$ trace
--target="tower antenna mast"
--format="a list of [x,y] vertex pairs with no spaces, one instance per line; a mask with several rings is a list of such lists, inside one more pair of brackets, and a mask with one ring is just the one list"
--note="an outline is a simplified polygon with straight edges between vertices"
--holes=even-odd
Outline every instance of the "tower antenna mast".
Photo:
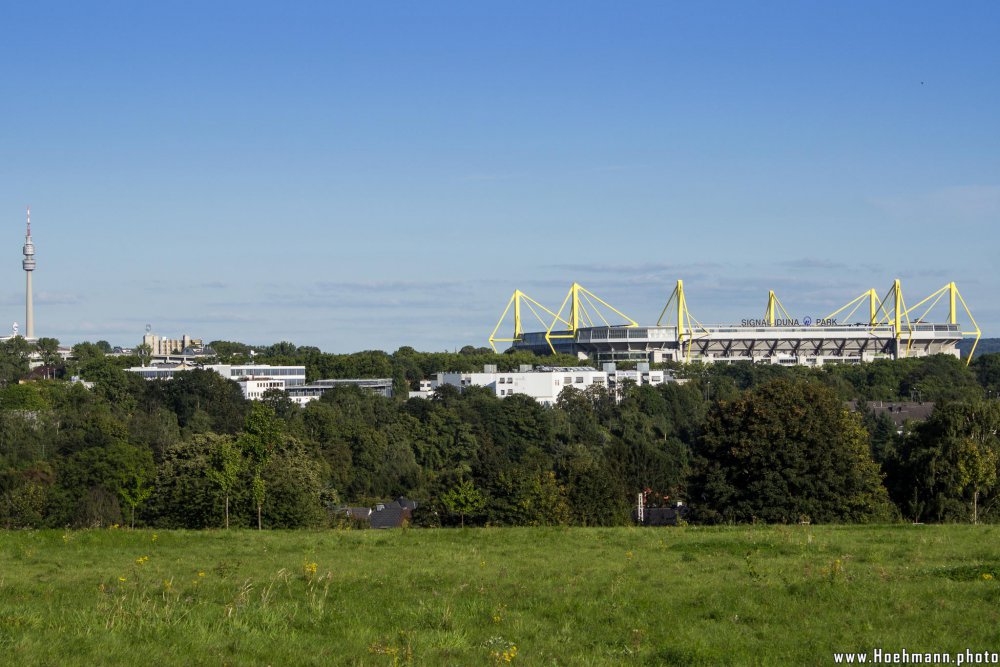
[[32,292],[32,274],[36,267],[36,265],[34,257],[35,253],[31,235],[30,205],[27,208],[27,228],[23,253],[24,257],[22,265],[23,269],[26,273],[26,298],[25,305],[26,309],[25,326],[25,338],[32,341],[35,337],[34,332],[33,299]]

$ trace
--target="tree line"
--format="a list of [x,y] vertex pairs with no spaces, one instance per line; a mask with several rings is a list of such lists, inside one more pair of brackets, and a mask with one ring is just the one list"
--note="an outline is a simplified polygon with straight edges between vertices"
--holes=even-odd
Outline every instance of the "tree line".
[[[62,365],[53,358],[51,378],[17,383],[28,374],[23,345],[4,341],[0,349],[0,523],[7,527],[139,525],[163,527],[243,527],[286,528],[337,524],[344,505],[367,505],[404,495],[420,502],[413,521],[421,525],[619,525],[629,523],[637,492],[653,505],[685,501],[695,522],[996,521],[998,486],[1000,355],[983,355],[970,366],[946,356],[814,369],[746,364],[672,367],[687,382],[625,388],[620,397],[598,387],[564,390],[556,405],[548,408],[521,394],[499,400],[487,389],[441,387],[431,399],[382,398],[353,387],[340,387],[302,408],[277,391],[258,402],[245,401],[237,385],[210,371],[192,370],[167,381],[148,382],[123,370],[134,360],[106,355],[102,345],[86,343],[74,348],[75,360]],[[307,357],[322,360],[318,377],[393,377],[404,388],[437,370],[474,370],[490,362],[510,371],[522,363],[572,363],[568,360],[502,355],[471,348],[451,353],[421,353],[410,349],[335,356],[280,343],[253,356],[266,363],[302,363]],[[930,419],[901,427],[865,406],[892,399],[935,402]],[[218,355],[236,362],[244,351],[216,343]],[[92,390],[67,380],[73,374],[95,383]],[[846,410],[846,400],[860,401],[858,413]]]

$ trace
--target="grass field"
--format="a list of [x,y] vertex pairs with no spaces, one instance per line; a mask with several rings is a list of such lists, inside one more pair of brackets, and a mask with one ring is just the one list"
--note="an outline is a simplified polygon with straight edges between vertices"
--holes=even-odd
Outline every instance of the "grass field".
[[883,650],[956,652],[1000,650],[1000,527],[898,525],[885,527],[804,526],[654,529],[503,529],[277,532],[72,531],[0,532],[0,662],[11,664],[276,665],[600,665],[833,664],[833,652]]

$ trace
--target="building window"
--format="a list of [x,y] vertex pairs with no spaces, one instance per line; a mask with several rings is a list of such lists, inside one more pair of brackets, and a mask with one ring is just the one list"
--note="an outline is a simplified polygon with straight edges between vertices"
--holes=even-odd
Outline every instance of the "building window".
[[584,382],[584,378],[582,376],[578,376],[577,378],[576,376],[576,383],[581,384]]

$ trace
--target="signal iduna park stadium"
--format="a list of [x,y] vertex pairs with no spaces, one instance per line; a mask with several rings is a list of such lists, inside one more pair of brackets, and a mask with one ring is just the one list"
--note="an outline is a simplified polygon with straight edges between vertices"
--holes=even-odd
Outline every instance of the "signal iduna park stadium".
[[[764,313],[760,319],[743,320],[737,325],[703,325],[690,314],[682,280],[678,280],[655,325],[644,327],[577,283],[572,284],[558,311],[550,310],[518,289],[514,292],[488,340],[495,351],[497,343],[510,343],[510,349],[573,354],[596,363],[628,360],[658,362],[664,361],[722,363],[739,361],[816,366],[830,362],[847,363],[942,354],[960,356],[957,343],[967,336],[976,338],[969,356],[970,361],[982,334],[954,281],[913,305],[906,305],[898,278],[882,297],[872,288],[823,318],[791,318],[771,290]],[[513,317],[513,335],[498,336],[506,323]],[[525,331],[525,322],[532,323],[532,315],[540,325],[533,331]]]

